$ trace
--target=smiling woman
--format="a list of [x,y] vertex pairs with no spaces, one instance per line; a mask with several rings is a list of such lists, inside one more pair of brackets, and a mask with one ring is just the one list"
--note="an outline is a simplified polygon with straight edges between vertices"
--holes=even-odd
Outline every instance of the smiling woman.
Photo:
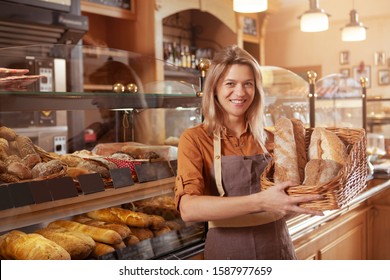
[[209,226],[205,246],[205,259],[295,259],[295,252],[286,226],[284,215],[291,213],[302,213],[321,216],[322,212],[305,209],[296,205],[301,202],[321,199],[317,194],[304,197],[288,197],[284,189],[297,184],[289,181],[280,183],[260,193],[260,176],[270,160],[270,155],[273,145],[273,135],[264,129],[264,96],[259,64],[248,52],[236,46],[230,46],[219,51],[214,57],[207,73],[203,92],[202,107],[204,118],[203,123],[188,129],[181,135],[178,148],[178,165],[175,189],[176,204],[184,221],[193,222],[207,221]]

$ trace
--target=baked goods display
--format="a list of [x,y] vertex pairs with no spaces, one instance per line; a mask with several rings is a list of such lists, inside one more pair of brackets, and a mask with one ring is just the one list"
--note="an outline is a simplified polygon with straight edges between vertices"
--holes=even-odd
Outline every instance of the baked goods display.
[[[130,248],[136,246],[144,240],[150,239],[175,231],[180,230],[183,226],[183,221],[173,217],[169,220],[157,214],[149,214],[117,206],[113,207],[105,208],[70,217],[69,220],[60,219],[48,223],[43,227],[31,233],[27,233],[17,230],[12,230],[0,236],[0,259],[68,259],[77,260],[97,258],[127,247]],[[163,202],[167,203],[167,209],[173,202],[173,198],[168,196],[163,196],[160,200],[159,207],[163,208]],[[32,254],[21,253],[17,250],[31,250]],[[149,202],[141,202],[137,205],[148,204]],[[42,253],[37,254],[42,248],[44,249]],[[18,241],[20,245],[14,248]]]
[[[24,232],[20,230],[4,231],[0,237],[0,259],[68,259],[76,260],[96,258],[121,250],[138,246],[142,241],[158,237],[180,229],[184,226],[174,205],[173,197],[163,196],[151,204],[151,200],[136,203],[136,208],[129,208],[127,204],[90,211],[83,214],[57,219],[44,224],[39,229],[27,227]],[[150,146],[146,147],[132,143],[126,143],[109,155],[99,155],[92,151],[81,150],[73,153],[60,155],[48,152],[37,146],[27,137],[19,135],[9,128],[4,126],[0,126],[0,184],[4,183],[8,187],[14,187],[9,183],[20,183],[50,179],[67,176],[72,178],[77,188],[79,176],[94,173],[99,173],[106,187],[110,187],[110,169],[122,167],[123,162],[138,163],[165,160],[159,153],[165,154],[162,148],[155,151]],[[175,232],[172,238],[176,238]],[[16,242],[21,246],[15,246]]]

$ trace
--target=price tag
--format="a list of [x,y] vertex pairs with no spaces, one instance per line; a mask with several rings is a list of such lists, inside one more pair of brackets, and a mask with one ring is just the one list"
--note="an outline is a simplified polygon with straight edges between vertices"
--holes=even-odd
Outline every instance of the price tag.
[[102,255],[96,258],[99,260],[118,260],[116,252],[115,251],[113,252]]
[[36,204],[43,203],[43,202],[52,201],[52,197],[48,183],[48,180],[42,180],[40,181],[31,181],[29,184],[30,190],[32,194],[34,200]]
[[78,180],[80,184],[80,187],[83,193],[86,194],[94,193],[103,191],[105,190],[105,186],[100,174],[98,173],[94,173],[90,174],[84,174],[77,177]]
[[111,169],[110,172],[111,177],[113,181],[113,184],[114,188],[120,188],[122,187],[134,185],[134,182],[132,178],[131,171],[129,168],[125,167],[126,168],[121,168]]
[[179,246],[181,242],[178,235],[177,231],[170,231],[152,239],[151,238],[151,242],[153,249],[155,255],[158,256],[174,250]]
[[158,180],[166,178],[171,177],[173,176],[172,171],[167,161],[161,161],[163,162],[144,163],[139,165],[135,165],[136,175],[137,173],[138,180],[140,183],[145,182]]
[[27,182],[22,183],[8,184],[8,189],[15,207],[19,207],[33,204],[35,203],[33,199],[32,194],[29,187],[29,183]]
[[123,248],[116,250],[117,255],[119,260],[129,260],[150,259],[155,256],[154,255],[153,249],[151,245],[150,239],[146,239],[136,244],[136,245]]
[[12,199],[8,189],[8,186],[6,185],[2,185],[4,186],[0,186],[0,210],[2,210],[9,209],[14,207]]
[[52,196],[53,200],[57,200],[62,199],[73,197],[77,197],[78,195],[77,189],[71,177],[66,176],[66,177],[55,178],[53,179],[47,180],[48,182],[47,183],[50,189],[50,192]]
[[170,161],[169,162],[170,166],[175,177],[177,174],[177,160],[172,160]]

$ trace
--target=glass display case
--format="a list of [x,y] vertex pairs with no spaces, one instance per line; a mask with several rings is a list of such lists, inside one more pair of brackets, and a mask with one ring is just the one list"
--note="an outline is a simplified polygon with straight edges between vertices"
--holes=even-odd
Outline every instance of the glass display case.
[[[0,164],[0,233],[4,234],[16,229],[28,234],[45,227],[55,220],[72,220],[76,217],[96,210],[118,208],[137,213],[162,217],[166,222],[159,233],[148,225],[152,235],[145,239],[138,238],[137,243],[116,248],[110,253],[87,258],[110,259],[128,259],[189,258],[197,253],[203,243],[204,223],[183,223],[173,205],[173,193],[176,164],[177,140],[184,129],[200,123],[201,119],[199,85],[177,80],[164,79],[164,70],[168,66],[162,61],[139,54],[112,49],[75,45],[38,45],[0,49]],[[10,168],[11,161],[15,161],[27,171],[23,176]],[[170,71],[176,71],[178,77],[186,76],[188,70],[169,66]],[[27,156],[35,155],[36,162],[27,164]],[[46,166],[47,173],[40,170],[38,166]],[[15,145],[19,141],[24,144]],[[56,168],[47,167],[51,164]]]
[[266,123],[267,127],[272,127],[280,116],[284,116],[290,118],[296,118],[301,120],[305,126],[309,126],[310,122],[309,101],[308,97],[309,93],[309,84],[303,78],[289,70],[280,67],[272,66],[262,66],[260,67],[263,79],[263,85],[265,96],[266,106],[265,110],[266,116]]
[[315,125],[322,127],[342,127],[359,128],[363,127],[363,117],[362,115],[363,109],[362,88],[358,80],[337,73],[325,76],[318,80],[315,85],[316,100],[315,101]]

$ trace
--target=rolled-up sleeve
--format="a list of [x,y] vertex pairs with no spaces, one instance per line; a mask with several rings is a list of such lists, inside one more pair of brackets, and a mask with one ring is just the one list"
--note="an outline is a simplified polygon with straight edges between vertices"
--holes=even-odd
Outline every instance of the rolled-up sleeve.
[[205,193],[205,187],[203,169],[204,171],[204,156],[202,153],[202,148],[199,144],[199,141],[194,129],[188,129],[180,137],[178,149],[178,158],[177,156],[178,163],[177,174],[175,182],[175,199],[176,207],[179,211],[179,206],[181,197],[186,194],[193,195],[201,195]]

